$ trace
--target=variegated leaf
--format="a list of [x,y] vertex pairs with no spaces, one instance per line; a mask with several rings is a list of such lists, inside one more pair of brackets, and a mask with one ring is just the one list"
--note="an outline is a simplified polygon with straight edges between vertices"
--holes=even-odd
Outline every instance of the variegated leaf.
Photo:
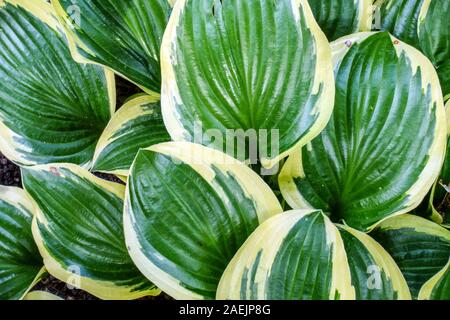
[[153,146],[139,152],[132,166],[128,180],[124,219],[126,240],[130,255],[140,270],[145,275],[163,291],[177,299],[214,299],[220,277],[228,263],[245,240],[259,224],[282,210],[277,198],[257,174],[240,162],[218,151],[187,142],[171,142]]

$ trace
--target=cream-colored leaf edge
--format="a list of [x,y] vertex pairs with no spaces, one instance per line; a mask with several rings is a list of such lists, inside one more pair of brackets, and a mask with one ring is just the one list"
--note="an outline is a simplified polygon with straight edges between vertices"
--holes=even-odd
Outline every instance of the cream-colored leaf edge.
[[424,284],[420,290],[418,296],[418,300],[430,300],[433,291],[435,287],[438,283],[450,269],[450,258],[449,256],[449,260],[445,267],[441,270]]
[[[0,185],[0,200],[4,201],[11,205],[15,207],[20,207],[24,209],[32,218],[35,213],[35,206],[32,200],[29,196],[24,190],[17,187],[13,187],[5,186]],[[45,267],[43,266],[28,287],[28,289],[22,294],[21,299],[39,282],[46,271]]]
[[[159,94],[130,79],[123,74],[104,64],[99,63],[86,58],[80,54],[78,49],[80,48],[91,56],[95,56],[95,53],[90,50],[79,38],[73,30],[75,27],[72,23],[70,18],[65,10],[61,4],[60,0],[51,0],[52,4],[56,13],[57,18],[62,26],[68,41],[70,51],[74,60],[80,63],[98,65],[132,83],[139,87],[143,91],[150,95]],[[168,3],[172,6],[176,0],[168,0]]]
[[397,300],[412,300],[411,295],[406,281],[401,271],[394,260],[384,248],[367,234],[352,228],[348,226],[339,224],[338,226],[348,232],[359,240],[370,254],[376,263],[377,267],[386,274],[386,275],[391,281],[393,290],[397,291]]
[[[313,94],[319,93],[320,85],[323,85],[322,93],[311,115],[314,116],[318,115],[316,122],[305,136],[289,149],[284,151],[279,155],[271,159],[261,159],[262,165],[266,168],[271,168],[276,165],[279,161],[293,153],[318,135],[325,127],[331,117],[334,101],[335,90],[329,45],[326,37],[318,25],[306,0],[291,0],[292,9],[295,18],[298,22],[300,18],[300,11],[302,11],[306,19],[306,24],[314,36],[316,43],[317,60],[316,62],[317,68],[314,81]],[[177,105],[183,104],[176,80],[174,66],[177,62],[175,53],[177,48],[176,39],[177,38],[178,26],[185,8],[189,0],[178,0],[175,5],[163,38],[161,49],[162,84],[161,97],[161,105],[164,122],[169,133],[174,141],[178,141],[189,140],[190,135],[184,127],[177,111]]]
[[[189,165],[218,191],[221,189],[214,186],[214,181],[215,173],[211,167],[213,165],[225,174],[231,174],[241,186],[245,195],[253,200],[257,209],[258,218],[260,223],[283,211],[276,197],[271,190],[260,177],[249,168],[237,160],[227,155],[216,150],[188,142],[168,142],[152,146],[146,149],[141,150],[142,153],[147,150],[172,157],[174,163],[184,163]],[[124,221],[125,237],[130,256],[138,268],[149,280],[166,293],[176,299],[184,300],[189,299],[202,300],[204,297],[189,290],[182,286],[179,281],[165,272],[150,261],[146,256],[133,226],[136,224],[129,200],[129,185],[127,185],[126,197],[124,208]],[[132,176],[134,162],[130,171],[130,176]]]
[[[40,232],[38,223],[45,227],[49,224],[38,205],[34,202],[35,214],[32,224],[32,230],[35,241],[40,253],[44,260],[44,264],[48,272],[56,278],[79,288],[101,299],[110,300],[130,300],[139,298],[150,295],[156,295],[160,293],[158,289],[142,291],[134,291],[133,287],[118,286],[111,282],[95,280],[90,278],[79,275],[75,275],[58,262],[47,249],[44,241]],[[85,179],[95,184],[123,200],[125,187],[122,185],[97,178],[86,170],[78,166],[71,164],[50,164],[48,165],[41,165],[26,169],[33,170],[44,171],[64,177],[62,173],[59,169],[67,169],[76,175]],[[25,192],[27,190],[25,185]]]
[[[121,129],[125,124],[141,116],[153,113],[151,110],[145,110],[140,106],[152,103],[156,103],[160,101],[160,94],[155,94],[151,95],[145,94],[139,94],[126,102],[113,116],[104,130],[97,144],[93,159],[93,163],[92,167],[95,172],[95,165],[101,154],[106,147],[114,143],[114,142],[121,137],[114,137],[117,131]],[[128,176],[129,170],[120,169],[111,171],[99,170],[97,171],[124,177]]]
[[405,214],[403,215],[397,216],[387,219],[378,225],[379,230],[390,230],[411,229],[419,233],[423,233],[434,236],[439,237],[446,240],[450,242],[450,231],[444,228],[438,224],[421,217],[415,215],[409,214]]
[[[258,284],[257,288],[256,299],[261,300],[267,299],[267,294],[265,291],[267,279],[271,273],[271,269],[281,245],[286,237],[294,226],[305,217],[318,212],[320,210],[310,209],[289,211],[268,220],[259,226],[252,234],[242,246],[230,262],[220,280],[216,296],[218,300],[238,300],[241,298],[242,284],[242,278],[246,269],[250,271],[258,255],[260,255],[258,268],[257,268],[254,282]],[[325,223],[326,235],[328,245],[333,248],[332,283],[329,295],[329,299],[334,299],[337,291],[341,300],[351,300],[355,299],[355,292],[354,288],[351,284],[351,276],[343,241],[338,230],[325,215],[323,215]]]
[[353,1],[358,2],[358,28],[357,32],[363,32],[370,31],[372,28],[373,17],[374,9],[373,4],[373,0],[355,0]]
[[[373,230],[378,225],[385,220],[389,218],[407,213],[418,207],[437,179],[444,161],[447,142],[447,126],[446,113],[438,77],[436,71],[430,61],[421,53],[416,49],[402,42],[390,35],[398,56],[402,54],[409,58],[414,74],[420,69],[422,73],[422,89],[426,90],[429,84],[431,88],[432,102],[429,107],[430,113],[435,104],[436,106],[436,119],[435,138],[432,145],[429,150],[429,158],[417,181],[413,185],[406,193],[408,201],[403,208],[382,219],[376,223],[368,227],[367,231]],[[311,208],[310,204],[306,201],[296,186],[294,179],[304,178],[305,174],[303,170],[301,152],[296,153],[287,160],[279,176],[279,180],[280,190],[284,198],[291,207],[296,208]],[[340,63],[350,48],[349,44],[358,43],[379,32],[362,32],[340,38],[330,44],[333,54],[333,63],[336,68]]]
[[[57,18],[56,13],[51,4],[43,0],[0,0],[0,9],[7,4],[10,4],[24,9],[44,23],[59,34],[62,34],[63,29]],[[23,155],[16,150],[20,148],[31,151],[27,146],[19,143],[21,136],[16,133],[5,125],[4,121],[0,120],[0,149],[5,156],[12,161],[20,166],[32,166],[38,163],[29,160]],[[116,104],[116,90],[114,73],[104,68],[105,80],[109,99],[110,115],[114,115]],[[80,165],[84,167],[89,168],[92,163],[89,161]]]

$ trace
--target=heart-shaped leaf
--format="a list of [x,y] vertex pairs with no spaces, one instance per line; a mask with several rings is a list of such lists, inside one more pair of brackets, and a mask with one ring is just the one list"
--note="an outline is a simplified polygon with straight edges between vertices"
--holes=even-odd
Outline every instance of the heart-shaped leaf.
[[409,291],[404,279],[395,263],[379,244],[365,234],[345,226],[335,227],[321,211],[312,209],[286,212],[271,219],[260,225],[240,249],[228,266],[221,279],[217,295],[217,299],[266,299],[285,300],[372,299],[410,299]]
[[343,221],[350,226],[362,230],[373,229],[376,224],[390,216],[408,212],[418,206],[436,181],[443,162],[447,135],[445,111],[437,75],[431,63],[418,51],[383,32],[375,33],[361,33],[342,38],[332,44],[336,78],[336,99],[332,119],[320,136],[287,160],[279,179],[281,191],[291,207],[296,208],[314,207],[329,212],[333,221]]
[[315,18],[321,28],[327,36],[330,41],[336,40],[336,39],[356,32],[367,31],[371,31],[372,21],[372,0],[307,0],[311,8]]
[[23,184],[36,203],[37,211],[33,224],[33,235],[48,271],[51,275],[73,286],[84,290],[102,299],[132,299],[160,293],[136,268],[128,254],[125,243],[122,218],[123,201],[125,186],[97,178],[78,166],[66,164],[29,167],[23,171]]
[[[271,167],[297,147],[310,141],[324,128],[330,116],[334,94],[334,87],[329,47],[325,37],[316,23],[306,0],[267,0],[245,1],[191,0],[180,0],[175,4],[161,48],[162,78],[162,111],[167,128],[173,140],[178,141],[186,140],[211,146],[242,160],[259,158],[265,167]],[[250,139],[250,145],[240,146]],[[253,153],[259,148],[258,154]]]
[[256,227],[268,218],[283,211],[275,195],[259,176],[242,163],[218,151],[186,142],[170,142],[150,147],[139,152],[132,166],[128,180],[124,219],[126,240],[130,255],[140,270],[145,275],[163,291],[177,299],[213,299],[220,278],[228,263],[242,244]]
[[139,86],[147,92],[160,92],[160,68],[159,55],[161,42],[171,10],[170,0],[86,0],[75,2],[71,0],[53,0],[52,2],[65,28],[72,45],[75,59],[79,61],[92,62],[106,66]]
[[30,165],[54,162],[70,162],[87,166],[91,162],[97,142],[115,107],[114,77],[112,73],[105,72],[103,68],[77,64],[72,58],[51,6],[43,0],[28,1],[22,0],[0,0],[0,150],[11,160],[22,165]]
[[417,216],[409,215],[402,215],[400,216],[391,218],[382,223],[372,234],[372,235],[392,256],[401,270],[409,286],[413,297],[417,298],[419,291],[426,281],[427,281],[445,267],[450,257],[450,232],[437,224]]
[[42,259],[34,242],[31,230],[31,226],[34,210],[33,204],[24,191],[20,188],[0,186],[0,300],[13,299],[21,299],[34,285],[40,278],[44,271]]
[[140,148],[144,148],[156,144],[169,141],[170,137],[165,128],[160,110],[159,95],[147,95],[146,94],[136,96],[125,103],[112,118],[99,140],[94,157],[93,170],[103,172],[124,176],[128,176],[128,172],[135,156]]

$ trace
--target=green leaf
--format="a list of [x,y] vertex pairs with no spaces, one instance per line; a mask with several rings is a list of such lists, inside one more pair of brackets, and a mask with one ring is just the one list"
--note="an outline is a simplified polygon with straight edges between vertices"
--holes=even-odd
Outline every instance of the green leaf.
[[449,34],[450,26],[450,1],[446,0],[427,0],[422,7],[419,18],[418,26],[419,48],[431,61],[437,70],[445,99],[450,98],[450,38]]
[[441,270],[448,263],[450,256],[450,232],[437,224],[417,216],[409,215],[403,215],[391,218],[382,223],[372,234],[372,235],[391,255],[401,270],[409,286],[413,297],[417,298],[419,291],[426,281],[427,281]]
[[355,293],[350,280],[350,271],[342,240],[337,229],[321,211],[311,210],[290,211],[277,216],[265,222],[253,233],[239,250],[227,267],[221,279],[217,293],[217,299],[224,300],[302,300],[355,299]]
[[23,182],[26,190],[36,202],[37,213],[32,225],[34,238],[44,259],[44,263],[49,273],[60,280],[103,299],[132,299],[160,293],[136,268],[128,254],[125,244],[122,217],[124,186],[97,178],[82,168],[69,164],[51,164],[43,166],[37,166],[23,170]]
[[259,224],[275,214],[281,213],[282,209],[275,195],[257,174],[240,162],[218,151],[186,142],[170,142],[153,146],[139,152],[132,166],[128,180],[124,219],[126,240],[130,255],[140,270],[145,275],[162,290],[176,299],[213,299],[220,278],[228,263],[245,240]]
[[28,197],[22,189],[11,187],[0,186],[0,300],[15,299],[21,299],[34,285],[40,278],[43,272],[43,262],[38,250],[34,242],[31,230],[31,226],[34,210],[33,205]]
[[0,0],[0,136],[0,151],[11,160],[21,165],[30,165],[54,162],[69,162],[88,166],[92,159],[96,144],[115,107],[114,75],[99,67],[78,64],[72,60],[65,38],[60,30],[52,8],[48,3],[42,0],[31,1],[19,0]]
[[430,0],[383,0],[379,6],[379,10],[381,26],[381,30],[388,31],[393,35],[403,41],[409,44],[417,47],[419,42],[417,29],[419,16],[423,3]]
[[[330,116],[334,94],[334,87],[328,42],[315,21],[306,0],[268,0],[244,1],[180,0],[175,4],[161,48],[162,68],[162,91],[161,104],[165,123],[173,141],[191,141],[216,148],[242,160],[259,158],[265,167],[271,167],[298,147],[313,139],[325,126]],[[240,148],[239,143],[245,142],[245,134],[254,143],[246,148]],[[259,145],[259,155],[252,151],[256,145]]]
[[450,300],[450,258],[449,261],[444,268],[423,285],[419,293],[418,298],[420,300]]
[[159,95],[148,95],[144,94],[135,97],[126,102],[112,118],[99,140],[94,157],[94,161],[93,170],[103,172],[124,176],[128,176],[128,172],[133,160],[139,149],[163,142],[169,141],[170,137],[165,128],[160,110]]
[[348,258],[348,263],[350,268],[352,284],[355,289],[356,299],[361,300],[411,300],[411,295],[408,286],[400,270],[393,259],[383,248],[380,244],[364,233],[343,225],[337,225],[340,232]]
[[331,222],[320,210],[310,209],[304,210],[289,211],[271,219],[260,225],[239,250],[226,269],[220,281],[217,295],[217,299],[256,300],[300,300],[395,299],[410,299],[409,291],[404,279],[395,263],[379,244],[365,234],[345,226],[334,226]]
[[420,204],[436,180],[443,162],[446,142],[446,129],[445,111],[436,72],[430,62],[417,50],[391,37],[387,32],[374,33],[361,33],[342,38],[332,44],[336,81],[336,91],[335,108],[331,120],[319,137],[288,159],[279,177],[281,193],[292,208],[319,208],[329,213],[333,221],[343,221],[350,226],[362,230],[371,230],[381,221],[393,215],[409,212]]
[[106,66],[139,86],[146,92],[160,92],[161,81],[159,55],[162,38],[171,12],[171,6],[168,0],[87,0],[76,2],[72,0],[54,0],[52,2],[60,18],[64,25],[72,46],[72,51],[77,61],[92,62]]
[[389,32],[401,40],[415,47],[423,52],[431,61],[437,70],[445,99],[450,98],[450,43],[449,39],[450,19],[450,2],[447,0],[386,0],[380,6],[381,29]]
[[444,226],[448,226],[450,222],[450,155],[450,99],[445,106],[446,111],[447,127],[448,133],[447,147],[445,156],[445,160],[438,179],[429,193],[423,202],[413,213],[426,218],[430,219],[435,222]]
[[357,32],[366,31],[370,31],[372,23],[372,0],[307,0],[310,6],[317,22],[330,41],[336,40],[337,38]]

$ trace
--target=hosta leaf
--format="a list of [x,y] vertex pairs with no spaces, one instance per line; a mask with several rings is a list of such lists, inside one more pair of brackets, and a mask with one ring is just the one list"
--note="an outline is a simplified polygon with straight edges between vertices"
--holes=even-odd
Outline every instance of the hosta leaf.
[[10,159],[21,165],[29,165],[56,162],[70,162],[82,165],[88,165],[92,159],[97,141],[108,121],[115,106],[114,79],[112,73],[105,72],[103,68],[78,64],[72,60],[65,38],[61,32],[51,6],[43,0],[30,1],[22,0],[0,0],[0,151]]
[[439,76],[442,89],[445,99],[450,98],[450,11],[450,1],[446,0],[426,0],[423,5],[420,13],[418,25],[419,48],[432,62],[436,68]]
[[380,244],[364,233],[343,225],[339,225],[338,228],[342,237],[347,256],[351,274],[352,285],[355,289],[356,299],[361,300],[411,300],[411,295],[408,286],[400,270],[393,259],[383,248]]
[[169,141],[170,137],[165,128],[160,110],[159,95],[139,95],[126,102],[113,117],[100,138],[95,152],[93,170],[126,176],[134,158],[140,148],[144,148],[159,143]]
[[82,289],[102,299],[132,299],[155,294],[159,292],[135,267],[128,254],[125,244],[122,217],[124,186],[97,178],[78,166],[65,164],[28,167],[23,173],[23,184],[36,203],[37,212],[33,224],[33,235],[48,271],[53,276],[74,286]]
[[[161,102],[164,119],[172,139],[192,141],[214,147],[242,160],[259,157],[265,167],[271,167],[295,148],[308,142],[318,134],[329,120],[334,93],[334,89],[329,47],[325,37],[316,23],[306,0],[261,0],[253,1],[181,0],[176,2],[162,45],[162,93]],[[241,149],[235,139],[241,142],[244,137],[239,133],[247,133],[254,143],[260,146],[259,155],[253,156],[250,147]]]
[[214,299],[220,277],[228,263],[245,240],[259,224],[275,214],[282,212],[279,202],[268,186],[250,169],[240,162],[218,151],[186,142],[170,142],[150,147],[139,152],[132,166],[128,180],[124,219],[126,240],[130,255],[135,263],[143,273],[163,291],[177,299]]
[[430,0],[383,0],[379,6],[380,24],[381,31],[382,30],[388,31],[396,37],[409,44],[417,47],[419,42],[417,29],[418,25],[418,20],[423,3]]
[[291,207],[296,208],[314,207],[329,212],[333,221],[345,221],[348,225],[361,230],[371,229],[382,220],[390,216],[408,212],[419,205],[437,178],[443,161],[446,142],[446,130],[445,111],[436,72],[430,62],[418,51],[383,32],[375,33],[361,33],[342,38],[332,44],[336,78],[336,92],[335,107],[332,118],[324,131],[301,151],[296,153],[287,160],[279,179],[281,191]]
[[431,61],[437,70],[440,80],[443,93],[447,100],[450,96],[450,39],[449,35],[450,25],[450,2],[447,0],[386,0],[379,6],[380,14],[381,29],[389,32],[401,40],[421,50]]
[[447,263],[450,257],[450,231],[446,230],[435,223],[419,217],[411,215],[402,215],[397,217],[391,218],[382,223],[372,234],[372,235],[392,256],[401,270],[409,286],[412,296],[416,299],[422,285],[441,270]]
[[75,2],[71,0],[52,0],[53,4],[66,29],[72,45],[74,57],[79,61],[88,61],[104,65],[138,85],[147,92],[160,92],[160,68],[159,55],[161,42],[171,10],[170,0],[87,0]]
[[330,41],[336,40],[337,38],[357,32],[362,31],[370,31],[372,23],[372,0],[307,0],[311,8],[315,18],[321,28],[327,36]]
[[449,261],[444,268],[423,285],[419,293],[418,298],[420,300],[450,300],[450,258]]
[[60,297],[51,293],[44,291],[35,291],[28,293],[24,298],[24,300],[44,300],[48,301],[53,300],[65,300]]
[[[342,238],[339,231],[321,211],[312,209],[286,212],[271,219],[264,223],[254,232],[240,249],[228,266],[221,279],[217,294],[217,299],[281,299],[298,300],[321,299],[406,299],[410,297],[406,283],[392,259],[377,243],[368,236],[350,228],[341,226]],[[371,267],[378,273],[373,276]],[[371,277],[377,278],[373,284]]]
[[0,186],[0,300],[13,299],[21,299],[28,291],[39,279],[43,271],[43,264],[42,259],[32,237],[31,225],[34,209],[30,200],[23,190],[13,187],[8,187]]

